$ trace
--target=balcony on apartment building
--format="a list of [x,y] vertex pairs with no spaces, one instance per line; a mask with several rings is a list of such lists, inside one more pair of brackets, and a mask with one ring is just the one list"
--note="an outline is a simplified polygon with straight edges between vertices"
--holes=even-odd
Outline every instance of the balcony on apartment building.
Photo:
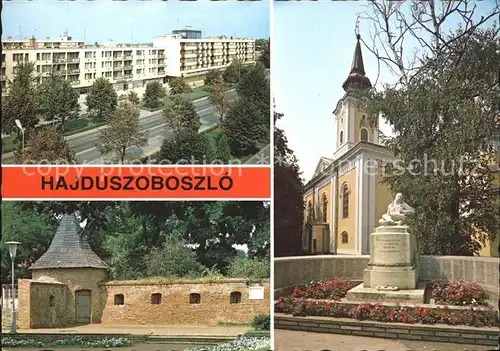
[[113,66],[113,71],[119,71],[123,70],[124,66],[120,65],[116,65],[118,66]]
[[123,68],[125,70],[129,70],[133,69],[133,67],[130,63],[129,65],[124,65]]
[[80,81],[78,80],[71,80],[70,83],[72,86],[77,85],[81,84],[80,83]]
[[74,68],[76,69],[68,69],[68,73],[69,75],[78,74],[80,73],[80,69],[78,68]]
[[76,63],[80,62],[80,61],[79,57],[69,57],[68,55],[67,62],[72,63]]
[[6,67],[6,61],[2,61],[1,67]]
[[66,63],[66,58],[64,57],[54,57],[52,61],[54,63]]
[[158,53],[158,58],[160,59],[165,58],[165,54],[163,53]]
[[121,55],[117,56],[113,56],[112,58],[114,62],[115,61],[123,60],[124,57]]

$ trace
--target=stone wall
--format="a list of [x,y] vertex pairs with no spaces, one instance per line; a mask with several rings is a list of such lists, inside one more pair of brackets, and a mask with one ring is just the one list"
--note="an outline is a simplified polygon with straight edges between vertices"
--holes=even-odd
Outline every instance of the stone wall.
[[75,302],[75,293],[79,290],[91,290],[91,323],[100,323],[105,299],[105,292],[99,284],[107,280],[107,273],[105,269],[89,268],[65,268],[63,269],[51,269],[33,270],[32,275],[33,281],[46,281],[53,280],[67,285],[68,293],[66,303],[66,308],[63,321],[64,325],[72,325],[76,324]]
[[20,304],[17,317],[18,323],[18,327],[23,329],[32,328],[39,328],[62,327],[66,325],[66,314],[68,293],[68,289],[65,284],[50,282],[39,282],[31,280],[19,279],[19,289]]
[[[342,277],[352,280],[363,281],[363,271],[367,266],[370,255],[348,256],[317,255],[319,256],[307,256],[275,258],[274,265],[274,288],[278,295],[296,285],[311,281],[335,277]],[[447,280],[462,280],[480,283],[491,295],[498,296],[499,272],[499,258],[491,257],[445,256],[420,256],[419,272],[420,280],[427,281],[440,279]]]
[[[125,324],[167,324],[178,325],[215,324],[219,322],[232,323],[250,323],[257,314],[270,312],[270,302],[269,281],[264,281],[257,283],[252,283],[245,280],[237,280],[231,279],[211,282],[181,281],[174,281],[166,283],[150,281],[120,281],[103,284],[107,294],[107,298],[102,318],[102,323]],[[259,286],[264,288],[264,299],[249,299],[249,291],[251,286]],[[230,296],[231,292],[241,292],[241,299],[240,303],[230,303]],[[190,304],[190,293],[200,294],[200,304]],[[152,294],[161,294],[161,301],[158,305],[152,303]],[[115,295],[123,295],[124,301],[123,305],[115,305]]]

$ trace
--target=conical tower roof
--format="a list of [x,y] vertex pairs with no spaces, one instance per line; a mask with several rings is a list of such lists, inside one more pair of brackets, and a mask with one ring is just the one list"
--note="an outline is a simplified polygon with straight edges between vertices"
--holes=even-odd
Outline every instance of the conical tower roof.
[[79,235],[79,226],[75,214],[64,215],[48,249],[29,269],[76,268],[99,268],[108,269],[106,263],[93,252],[87,240]]
[[345,81],[342,86],[346,92],[359,88],[369,88],[372,86],[369,78],[365,76],[365,71],[360,42],[361,37],[357,33],[357,41],[356,45],[353,59],[350,73]]

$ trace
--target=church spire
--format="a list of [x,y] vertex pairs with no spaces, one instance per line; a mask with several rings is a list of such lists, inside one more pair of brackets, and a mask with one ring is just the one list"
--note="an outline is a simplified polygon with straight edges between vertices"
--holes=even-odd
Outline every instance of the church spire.
[[369,78],[365,76],[365,73],[363,60],[360,42],[360,35],[358,32],[357,37],[357,41],[355,49],[350,73],[345,81],[342,86],[345,91],[348,92],[354,89],[361,88],[369,88],[372,86]]

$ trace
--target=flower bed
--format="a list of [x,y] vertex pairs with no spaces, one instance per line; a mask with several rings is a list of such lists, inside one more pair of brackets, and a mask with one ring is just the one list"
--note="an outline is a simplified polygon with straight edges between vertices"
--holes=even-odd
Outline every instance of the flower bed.
[[383,322],[416,323],[429,324],[464,325],[480,327],[486,326],[489,327],[498,326],[498,312],[489,307],[478,307],[460,308],[411,306],[398,304],[394,306],[369,303],[356,304],[337,301],[332,301],[287,297],[281,297],[274,308],[277,313],[282,313],[303,316],[318,316],[342,318],[352,318],[358,320],[369,320]]
[[270,350],[270,337],[242,337],[227,343],[222,343],[214,346],[208,347],[203,347],[192,349],[184,349],[184,351],[240,351],[263,350]]
[[292,294],[292,298],[300,298],[321,299],[338,300],[346,296],[348,290],[349,290],[356,286],[357,284],[351,281],[345,279],[337,278],[326,280],[314,281],[302,286],[296,286]]
[[81,336],[68,337],[63,339],[53,340],[45,342],[39,340],[29,339],[20,339],[4,336],[2,339],[2,347],[36,347],[59,346],[71,346],[91,348],[112,347],[122,347],[131,346],[132,342],[126,338],[118,337],[111,337],[98,340],[93,340],[87,337]]
[[487,305],[488,295],[480,285],[476,283],[461,281],[433,281],[431,298],[435,299],[436,304],[445,305]]

